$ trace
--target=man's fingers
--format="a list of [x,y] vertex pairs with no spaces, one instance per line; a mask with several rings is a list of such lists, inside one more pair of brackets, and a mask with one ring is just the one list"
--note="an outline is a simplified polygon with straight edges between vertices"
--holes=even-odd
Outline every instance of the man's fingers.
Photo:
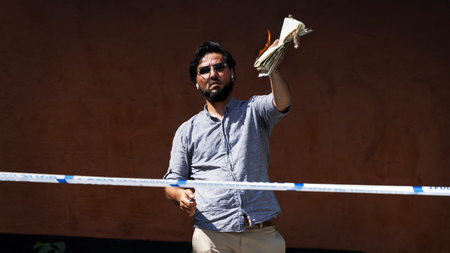
[[189,216],[193,216],[195,214],[196,208],[195,206],[191,207],[186,210],[186,212]]
[[196,203],[194,202],[189,202],[188,204],[184,203],[181,203],[180,206],[181,209],[190,216],[193,216],[195,214],[196,208]]
[[190,216],[192,216],[195,214],[196,208],[195,196],[193,192],[193,189],[187,189],[185,190],[184,190],[183,194],[180,199],[180,208],[186,213]]
[[278,67],[283,60],[284,60],[285,53],[284,51],[277,63],[275,68],[279,68]]
[[269,48],[276,47],[278,45],[279,41],[279,39],[276,39]]
[[186,189],[185,192],[186,195],[190,201],[191,202],[195,201],[195,196],[194,194],[195,190],[193,189]]

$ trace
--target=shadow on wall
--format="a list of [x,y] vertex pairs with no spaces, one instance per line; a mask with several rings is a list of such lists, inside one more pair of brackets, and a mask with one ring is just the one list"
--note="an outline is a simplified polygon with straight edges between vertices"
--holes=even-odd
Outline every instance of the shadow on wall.
[[[4,234],[0,233],[0,252],[5,253],[16,253],[33,252],[37,253],[38,249],[32,250],[37,241],[48,243],[55,243],[63,241],[67,244],[67,248],[65,252],[69,253],[157,253],[188,253],[192,252],[191,242],[174,242],[152,241],[131,240],[111,239],[80,237],[68,237],[62,236],[40,235],[12,234]],[[287,248],[286,253],[365,253],[361,251],[331,250],[314,249]]]

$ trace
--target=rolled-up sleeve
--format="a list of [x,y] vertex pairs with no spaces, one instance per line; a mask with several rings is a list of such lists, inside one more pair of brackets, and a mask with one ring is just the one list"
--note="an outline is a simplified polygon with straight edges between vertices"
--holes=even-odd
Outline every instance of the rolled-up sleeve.
[[255,103],[255,110],[257,114],[259,114],[265,124],[270,133],[275,125],[287,114],[289,113],[291,109],[291,105],[290,105],[282,112],[278,111],[273,104],[273,95],[271,92],[271,94],[264,96],[254,96],[253,99]]

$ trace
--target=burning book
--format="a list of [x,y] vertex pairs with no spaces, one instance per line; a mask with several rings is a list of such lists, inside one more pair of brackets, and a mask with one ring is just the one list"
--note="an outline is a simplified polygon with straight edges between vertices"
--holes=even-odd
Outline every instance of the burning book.
[[[298,48],[298,38],[312,32],[312,30],[305,27],[303,23],[293,18],[290,14],[289,17],[284,19],[283,25],[281,31],[278,46],[267,49],[262,55],[258,57],[253,66],[260,72],[259,77],[269,76],[272,72],[280,58],[286,48],[286,46],[289,42],[294,41],[295,43],[295,48]],[[269,34],[269,42],[270,40],[270,32]]]

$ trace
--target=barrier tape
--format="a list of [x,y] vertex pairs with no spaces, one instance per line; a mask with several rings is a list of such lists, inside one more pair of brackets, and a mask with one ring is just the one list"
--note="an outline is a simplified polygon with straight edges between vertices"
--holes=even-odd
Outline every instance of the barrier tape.
[[147,179],[139,178],[100,177],[47,174],[4,172],[0,172],[0,181],[29,182],[50,183],[73,184],[109,185],[122,186],[159,187],[166,187],[170,186],[174,187],[191,188],[200,187],[234,189],[261,190],[282,191],[324,192],[345,193],[391,194],[416,195],[450,196],[450,187],[430,186],[399,186],[377,185],[355,185],[333,184],[286,183],[260,182],[232,182],[210,181],[180,180]]

